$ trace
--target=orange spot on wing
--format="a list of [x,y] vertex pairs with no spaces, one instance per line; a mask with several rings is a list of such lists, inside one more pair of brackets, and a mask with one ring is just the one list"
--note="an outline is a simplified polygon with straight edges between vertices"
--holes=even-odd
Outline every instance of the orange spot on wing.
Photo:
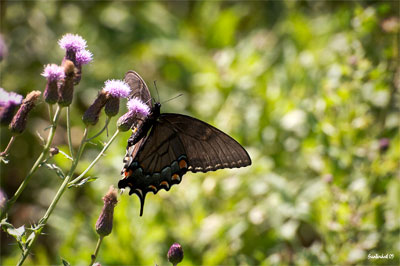
[[124,177],[126,178],[130,176],[131,176],[133,171],[130,169],[129,170],[124,172]]
[[157,188],[153,185],[149,185],[148,188],[154,191],[157,191]]
[[179,165],[180,169],[185,168],[187,168],[187,164],[185,160],[183,159],[179,161]]
[[178,174],[174,174],[173,176],[172,174],[172,180],[178,180],[179,181],[180,180],[180,176]]
[[165,187],[169,188],[169,185],[167,181],[163,181],[159,184],[162,186],[166,186]]

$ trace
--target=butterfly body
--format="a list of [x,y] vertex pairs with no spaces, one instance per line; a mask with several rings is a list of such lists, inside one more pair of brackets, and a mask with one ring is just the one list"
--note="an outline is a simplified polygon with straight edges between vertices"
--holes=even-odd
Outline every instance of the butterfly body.
[[[251,159],[243,147],[231,137],[211,125],[192,117],[180,114],[168,113],[160,113],[160,102],[151,107],[151,114],[142,120],[138,120],[133,127],[133,132],[128,141],[127,152],[124,161],[125,165],[122,171],[123,178],[118,183],[119,188],[130,187],[130,195],[134,193],[138,196],[141,202],[140,216],[142,215],[145,197],[148,192],[156,193],[162,189],[169,190],[172,185],[180,183],[184,174],[189,171],[194,172],[206,172],[224,168],[235,168],[251,165]],[[150,102],[150,94],[144,82],[136,72],[130,71],[125,75],[125,81],[131,86],[134,96],[139,96],[143,102]]]

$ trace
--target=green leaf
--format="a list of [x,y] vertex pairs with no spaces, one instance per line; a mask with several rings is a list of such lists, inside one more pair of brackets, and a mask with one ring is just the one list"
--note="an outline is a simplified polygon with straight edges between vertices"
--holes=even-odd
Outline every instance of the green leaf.
[[99,178],[97,177],[87,177],[77,184],[72,184],[68,186],[68,188],[75,187],[80,187],[89,182],[92,182],[96,180],[97,179]]
[[62,258],[62,260],[63,266],[70,266],[71,264],[69,262]]
[[62,170],[62,169],[55,164],[46,163],[42,165],[46,166],[49,169],[55,171],[58,176],[62,179],[66,178],[65,177],[65,175]]
[[7,233],[12,236],[19,242],[24,242],[24,240],[23,238],[25,234],[25,229],[24,225],[18,228],[14,228],[11,224],[11,227],[7,228]]

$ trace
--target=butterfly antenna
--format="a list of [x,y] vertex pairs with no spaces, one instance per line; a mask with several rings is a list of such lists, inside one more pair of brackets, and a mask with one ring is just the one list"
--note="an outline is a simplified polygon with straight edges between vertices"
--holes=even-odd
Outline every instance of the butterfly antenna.
[[181,92],[179,95],[175,96],[174,97],[167,100],[162,103],[163,104],[170,101],[175,99],[183,95]]
[[154,80],[154,85],[157,93],[158,101],[159,103],[160,101],[159,92],[158,91],[156,83],[156,80]]

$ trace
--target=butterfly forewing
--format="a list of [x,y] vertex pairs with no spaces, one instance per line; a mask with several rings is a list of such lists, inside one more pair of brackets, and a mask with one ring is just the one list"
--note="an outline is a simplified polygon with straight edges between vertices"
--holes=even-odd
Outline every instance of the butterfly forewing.
[[179,138],[184,147],[189,165],[188,170],[194,172],[206,172],[224,168],[235,168],[247,166],[251,164],[251,160],[245,149],[236,141],[225,133],[210,125],[204,122],[189,116],[178,114],[162,114],[160,117],[160,121],[167,121],[166,125],[170,126],[176,131]]
[[136,97],[137,98],[141,100],[145,103],[151,108],[152,106],[151,96],[148,88],[146,84],[139,74],[134,71],[128,71],[125,75],[124,81],[130,86],[131,90],[130,98]]

